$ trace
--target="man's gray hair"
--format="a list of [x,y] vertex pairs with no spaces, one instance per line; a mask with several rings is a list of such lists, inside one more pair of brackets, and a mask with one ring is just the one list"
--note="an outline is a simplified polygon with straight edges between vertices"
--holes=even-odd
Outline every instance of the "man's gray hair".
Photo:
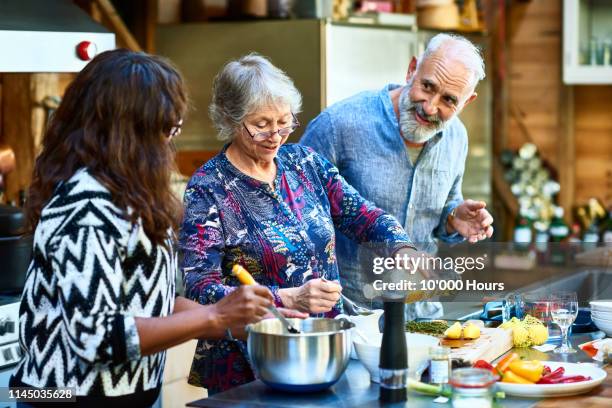
[[218,132],[218,138],[223,141],[230,141],[242,125],[245,117],[261,108],[272,105],[285,104],[289,105],[292,113],[296,114],[301,111],[302,97],[292,81],[283,71],[276,67],[266,58],[256,53],[252,53],[227,63],[214,79],[212,91],[212,101],[209,107],[209,113],[214,126]]
[[475,88],[479,81],[485,78],[485,65],[479,47],[475,45],[470,41],[464,37],[458,35],[450,34],[440,33],[430,39],[424,52],[418,59],[418,66],[422,61],[438,51],[440,47],[444,46],[445,55],[461,63],[471,74],[470,84]]

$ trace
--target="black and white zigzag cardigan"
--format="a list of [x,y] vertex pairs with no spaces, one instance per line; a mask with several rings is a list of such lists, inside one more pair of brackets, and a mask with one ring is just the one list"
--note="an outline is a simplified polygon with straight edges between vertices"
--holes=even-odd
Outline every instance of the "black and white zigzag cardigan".
[[29,268],[20,308],[20,342],[25,355],[12,379],[34,387],[75,387],[77,395],[116,397],[160,390],[165,359],[165,352],[144,357],[140,355],[140,344],[134,317],[167,316],[172,312],[175,292],[176,255],[170,244],[168,249],[150,242],[140,224],[133,224],[126,220],[123,212],[113,204],[109,191],[83,168],[68,181],[59,186],[42,212],[40,222],[35,230],[33,258]]

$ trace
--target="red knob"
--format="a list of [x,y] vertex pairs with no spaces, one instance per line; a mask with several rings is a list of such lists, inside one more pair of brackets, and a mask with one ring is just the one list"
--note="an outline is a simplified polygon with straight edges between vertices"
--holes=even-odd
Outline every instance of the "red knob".
[[83,41],[78,44],[76,48],[77,54],[80,59],[84,61],[88,61],[95,57],[97,53],[97,46],[93,43],[89,41]]

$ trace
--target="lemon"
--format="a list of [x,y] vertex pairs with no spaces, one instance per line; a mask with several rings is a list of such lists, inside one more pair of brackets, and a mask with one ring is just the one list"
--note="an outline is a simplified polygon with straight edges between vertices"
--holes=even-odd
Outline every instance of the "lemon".
[[463,337],[466,339],[475,339],[479,338],[481,333],[479,327],[471,323],[468,323],[463,329]]
[[456,322],[444,332],[445,337],[451,339],[460,339],[462,334],[462,328],[460,323]]

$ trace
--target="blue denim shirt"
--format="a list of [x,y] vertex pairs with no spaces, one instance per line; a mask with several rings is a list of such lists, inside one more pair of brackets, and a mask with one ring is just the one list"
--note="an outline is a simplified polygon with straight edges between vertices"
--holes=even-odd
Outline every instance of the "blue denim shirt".
[[[399,125],[389,93],[400,85],[387,85],[382,90],[363,92],[333,105],[324,111],[309,124],[300,142],[313,148],[333,163],[339,170],[341,175],[364,197],[396,218],[405,229],[413,243],[420,249],[430,252],[435,251],[436,238],[449,243],[461,242],[463,238],[458,233],[446,234],[446,219],[453,208],[463,201],[461,187],[468,147],[466,128],[457,117],[451,120],[446,129],[427,141],[414,166],[411,162],[399,129]],[[337,237],[337,257],[344,294],[359,303],[369,305],[369,301],[364,297],[363,288],[367,277],[360,273],[357,252],[358,246],[338,232]]]

